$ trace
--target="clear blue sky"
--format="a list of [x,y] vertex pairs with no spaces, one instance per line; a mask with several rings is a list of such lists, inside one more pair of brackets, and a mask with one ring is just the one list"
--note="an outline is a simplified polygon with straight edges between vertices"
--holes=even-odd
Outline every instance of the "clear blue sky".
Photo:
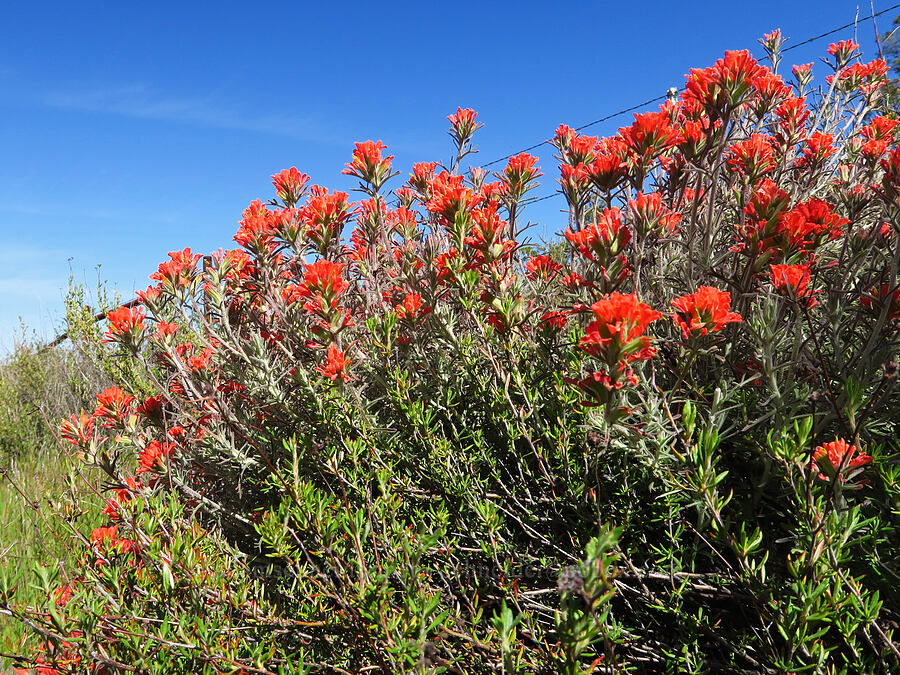
[[[459,106],[475,108],[485,125],[477,141],[485,162],[549,137],[560,122],[576,126],[665,92],[668,87],[681,84],[690,67],[708,66],[727,49],[758,49],[757,38],[777,26],[797,42],[853,20],[858,4],[845,1],[670,2],[364,3],[343,2],[258,4],[221,2],[81,3],[53,1],[41,3],[5,3],[0,15],[0,353],[9,349],[20,316],[41,335],[51,337],[60,326],[63,290],[71,267],[76,278],[93,283],[99,272],[126,297],[149,284],[147,277],[170,250],[187,246],[201,252],[230,246],[242,210],[253,198],[272,196],[269,175],[294,164],[321,184],[348,189],[355,183],[339,174],[356,140],[383,139],[405,176],[412,162],[449,157],[446,116]],[[564,225],[557,198],[535,205],[526,215],[551,233]],[[829,39],[790,53],[789,64],[808,62],[824,55]],[[546,173],[537,195],[552,191],[557,174],[549,150],[539,153]],[[859,25],[858,38],[867,57],[875,57],[872,23]],[[592,128],[591,134],[612,135],[631,115]],[[878,18],[881,33],[890,26],[893,12]],[[859,6],[860,17],[869,14],[868,0]],[[876,11],[895,3],[881,0]]]

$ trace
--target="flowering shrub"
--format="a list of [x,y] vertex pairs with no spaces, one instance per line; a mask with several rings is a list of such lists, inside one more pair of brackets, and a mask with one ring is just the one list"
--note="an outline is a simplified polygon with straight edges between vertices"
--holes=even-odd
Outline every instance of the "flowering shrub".
[[[479,123],[470,109],[450,115],[453,161],[418,163],[402,185],[382,141],[358,143],[344,173],[358,179],[361,202],[317,185],[294,167],[273,176],[276,198],[248,206],[234,239],[240,247],[202,259],[188,249],[170,254],[141,296],[142,306],[109,313],[109,357],[139,365],[145,385],[101,392],[96,410],[73,415],[62,427],[61,442],[107,474],[105,483],[86,487],[104,496],[106,525],[82,536],[73,524],[74,555],[56,572],[42,571],[45,607],[17,606],[11,585],[0,588],[4,610],[26,623],[34,650],[19,665],[42,672],[241,673],[371,672],[584,673],[599,671],[887,672],[900,666],[893,632],[900,610],[896,588],[900,470],[896,460],[900,234],[900,163],[895,120],[878,114],[884,62],[859,63],[855,44],[835,44],[825,89],[812,89],[810,65],[797,67],[791,84],[744,52],[729,52],[710,68],[691,70],[683,94],[604,140],[558,128],[559,185],[570,210],[563,238],[544,248],[525,240],[523,214],[541,172],[534,157],[518,154],[493,176],[474,166],[463,173]],[[762,39],[777,64],[780,34]]]

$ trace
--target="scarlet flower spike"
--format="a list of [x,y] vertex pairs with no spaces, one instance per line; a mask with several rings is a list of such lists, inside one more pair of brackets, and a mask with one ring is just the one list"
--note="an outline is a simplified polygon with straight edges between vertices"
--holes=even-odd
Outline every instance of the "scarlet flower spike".
[[94,425],[94,417],[86,414],[82,409],[80,414],[72,416],[62,422],[60,429],[60,435],[62,439],[76,446],[80,446],[88,444],[93,437]]
[[459,148],[469,142],[476,131],[484,125],[476,122],[477,112],[469,108],[463,109],[459,107],[455,113],[450,115],[446,118],[450,121],[451,127],[450,134]]
[[348,163],[342,173],[347,175],[351,175],[370,185],[373,192],[377,192],[381,187],[391,176],[391,163],[393,156],[382,157],[382,152],[386,147],[380,140],[356,143],[352,161]]
[[802,92],[805,86],[812,81],[812,69],[813,63],[806,63],[808,64],[797,65],[793,65],[792,72],[797,82],[799,90]]
[[829,481],[836,477],[839,482],[843,483],[859,474],[862,467],[872,462],[873,458],[865,453],[859,451],[855,445],[849,444],[843,439],[838,439],[817,447],[814,451],[813,456],[816,463],[823,472],[819,474],[819,479]]
[[537,178],[543,175],[536,164],[537,158],[524,152],[509,158],[506,168],[499,177],[503,185],[504,196],[511,202],[517,202],[530,190],[537,186]]
[[135,345],[143,335],[145,314],[141,307],[127,307],[123,306],[108,313],[107,317],[109,328],[106,334],[105,342],[121,341],[125,344]]
[[581,348],[587,353],[610,363],[621,361],[627,362],[652,358],[655,353],[649,337],[644,334],[650,323],[662,317],[662,314],[639,300],[634,294],[622,294],[615,292],[591,305],[595,320],[587,326],[585,335],[580,342]]
[[738,313],[728,311],[731,300],[730,293],[708,286],[700,286],[696,292],[672,300],[671,305],[675,308],[676,312],[673,316],[674,321],[681,329],[685,339],[720,331],[729,323],[741,322],[742,318]]
[[544,254],[532,257],[526,264],[525,268],[527,278],[534,280],[540,279],[546,281],[555,278],[563,269],[562,265],[554,261],[549,255]]
[[271,176],[274,187],[278,196],[287,206],[291,207],[297,204],[302,197],[303,193],[311,177],[298,171],[295,167],[291,167]]
[[104,426],[110,427],[119,422],[125,421],[130,413],[131,404],[133,403],[134,397],[127,394],[119,388],[114,386],[106,389],[97,396],[98,404],[93,415],[96,418],[104,418]]
[[766,174],[770,173],[777,167],[777,163],[771,138],[761,134],[753,134],[748,140],[736,143],[729,148],[730,156],[727,163],[731,169],[746,175],[751,183],[755,183]]
[[836,43],[831,43],[826,51],[834,57],[836,62],[836,67],[840,68],[846,65],[849,61],[859,50],[859,46],[854,40],[843,40]]
[[350,365],[351,361],[345,357],[345,353],[337,348],[336,344],[331,344],[328,348],[325,361],[322,365],[316,367],[317,371],[327,378],[333,381],[341,380],[345,382],[349,381],[350,377],[346,372],[346,367]]
[[808,288],[811,276],[809,264],[786,265],[782,264],[774,264],[770,266],[771,280],[774,288],[797,300],[801,301],[809,308],[814,307],[817,303],[813,296],[815,292]]

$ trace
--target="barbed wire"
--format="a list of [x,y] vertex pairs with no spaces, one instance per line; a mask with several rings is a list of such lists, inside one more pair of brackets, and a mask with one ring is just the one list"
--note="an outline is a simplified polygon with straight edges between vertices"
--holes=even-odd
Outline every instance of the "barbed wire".
[[[781,50],[782,53],[796,49],[855,26],[860,22],[876,18],[886,13],[900,8],[900,2],[865,17],[855,19],[854,21],[832,29],[826,32],[809,38]],[[606,115],[575,128],[574,131],[579,131],[631,112],[639,110],[654,103],[664,101],[668,95],[664,94],[640,103]],[[551,144],[553,139],[548,139],[481,165],[483,167],[491,166],[507,160],[516,155],[536,149],[546,144]],[[680,92],[681,88],[675,90]]]
[[[779,51],[783,53],[820,40],[857,25],[861,21],[872,19],[894,10],[900,9],[900,2],[891,6],[871,14],[802,41]],[[635,105],[604,116],[575,128],[576,132],[614,118],[646,107],[652,104],[666,99],[668,94],[656,97]],[[481,165],[484,168],[507,160],[515,155],[535,149],[547,144],[552,144],[552,139],[548,139],[529,147]],[[541,202],[561,194],[557,189],[552,193],[524,201],[530,204]],[[674,88],[676,93],[683,90]]]

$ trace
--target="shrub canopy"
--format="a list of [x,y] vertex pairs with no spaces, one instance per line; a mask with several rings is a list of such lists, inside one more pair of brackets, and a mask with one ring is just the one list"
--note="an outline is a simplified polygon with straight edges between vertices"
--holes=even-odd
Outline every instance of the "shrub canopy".
[[608,138],[587,137],[561,125],[554,138],[569,221],[561,237],[543,246],[527,239],[525,214],[541,172],[534,157],[518,153],[495,175],[469,165],[479,118],[469,109],[450,115],[453,161],[416,163],[402,186],[382,142],[358,143],[344,173],[358,178],[361,201],[314,184],[294,167],[273,176],[276,198],[247,207],[234,240],[240,247],[204,258],[188,249],[171,253],[136,306],[109,312],[108,358],[127,361],[139,375],[99,394],[96,410],[67,419],[60,434],[77,459],[101,467],[107,482],[87,486],[105,497],[108,524],[83,537],[71,519],[74,554],[54,571],[42,570],[46,607],[18,606],[9,584],[0,589],[5,609],[28,624],[39,672],[240,673],[583,673],[603,671],[887,672],[900,664],[892,633],[897,617],[899,467],[896,460],[900,234],[900,121],[878,113],[887,68],[883,61],[863,63],[849,40],[830,46],[832,73],[814,89],[810,64],[794,67],[790,84],[777,73],[782,37],[776,32],[762,39],[774,69],[759,64],[746,52],[728,52],[710,68],[691,70],[682,93]]

